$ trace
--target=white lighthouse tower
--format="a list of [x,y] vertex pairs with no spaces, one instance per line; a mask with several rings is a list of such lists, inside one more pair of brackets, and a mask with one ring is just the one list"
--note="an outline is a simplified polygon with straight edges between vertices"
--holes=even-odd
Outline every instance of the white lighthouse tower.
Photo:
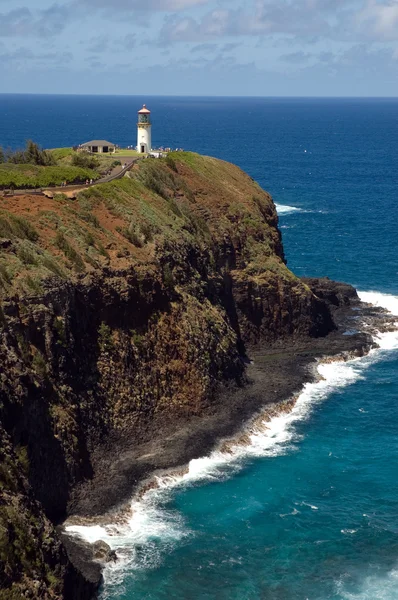
[[140,153],[147,153],[151,151],[151,126],[150,111],[147,109],[145,103],[142,109],[138,111],[137,136],[137,151]]

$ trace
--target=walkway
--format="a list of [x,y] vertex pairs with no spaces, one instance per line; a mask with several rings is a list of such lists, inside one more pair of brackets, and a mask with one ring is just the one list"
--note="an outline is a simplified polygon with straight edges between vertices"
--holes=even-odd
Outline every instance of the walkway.
[[110,175],[101,178],[88,184],[73,184],[65,186],[50,187],[41,189],[20,189],[8,192],[7,197],[22,195],[44,195],[48,197],[53,197],[53,194],[62,193],[70,197],[75,196],[78,192],[102,183],[106,183],[114,180],[121,179],[125,174],[137,161],[142,160],[145,156],[141,157],[136,157],[125,162],[125,166],[120,169],[120,167],[116,167]]

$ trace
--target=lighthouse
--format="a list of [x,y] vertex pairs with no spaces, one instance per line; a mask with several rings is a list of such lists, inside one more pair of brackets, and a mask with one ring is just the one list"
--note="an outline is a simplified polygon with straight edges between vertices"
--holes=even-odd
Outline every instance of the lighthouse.
[[140,153],[147,153],[151,151],[151,128],[150,111],[147,109],[145,103],[140,111],[138,111],[137,136],[137,151]]

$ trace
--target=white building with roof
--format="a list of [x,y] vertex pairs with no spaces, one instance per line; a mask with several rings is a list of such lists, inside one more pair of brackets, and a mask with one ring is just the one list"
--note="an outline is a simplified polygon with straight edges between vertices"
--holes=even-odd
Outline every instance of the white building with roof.
[[80,145],[78,149],[92,153],[114,153],[116,150],[116,145],[108,141],[104,140],[93,140]]

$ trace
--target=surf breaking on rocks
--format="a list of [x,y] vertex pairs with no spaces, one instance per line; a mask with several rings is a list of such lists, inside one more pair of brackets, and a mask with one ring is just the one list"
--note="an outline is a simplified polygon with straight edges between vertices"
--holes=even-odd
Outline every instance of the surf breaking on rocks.
[[[192,534],[179,513],[165,508],[174,491],[182,488],[212,481],[220,481],[231,477],[251,459],[259,457],[274,457],[293,450],[299,439],[295,424],[307,418],[316,405],[323,401],[336,390],[347,386],[364,377],[367,368],[375,362],[382,360],[386,352],[398,348],[398,322],[393,330],[374,334],[374,340],[377,345],[366,356],[320,360],[316,366],[318,377],[316,381],[305,384],[301,392],[295,397],[267,408],[248,425],[244,432],[234,438],[220,442],[218,448],[205,457],[191,460],[187,467],[156,476],[135,495],[127,509],[103,520],[103,524],[90,525],[66,523],[64,528],[68,533],[79,536],[91,543],[102,539],[116,552],[118,559],[116,563],[108,563],[104,568],[105,598],[108,591],[123,583],[124,573],[153,568],[160,564],[165,553]],[[398,318],[398,297],[376,292],[357,292],[362,301],[385,310]]]

